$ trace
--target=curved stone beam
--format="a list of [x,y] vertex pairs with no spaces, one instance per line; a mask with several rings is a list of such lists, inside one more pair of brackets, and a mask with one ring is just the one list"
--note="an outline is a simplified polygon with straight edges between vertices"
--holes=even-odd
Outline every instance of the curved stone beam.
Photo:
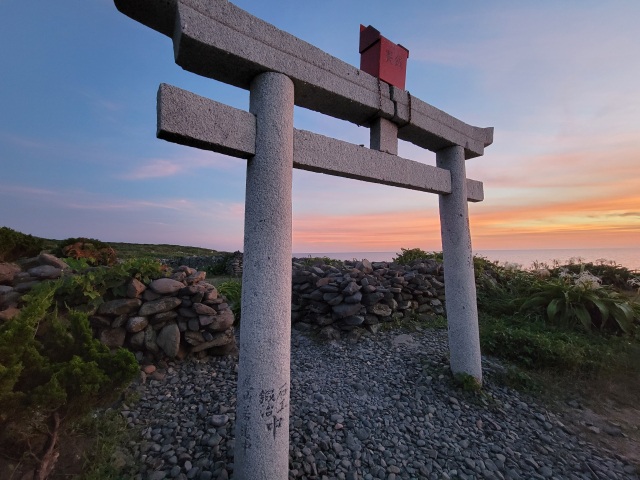
[[393,87],[250,14],[225,0],[114,0],[118,9],[132,18],[172,38],[176,63],[188,71],[247,89],[252,79],[259,74],[268,71],[280,72],[290,77],[294,83],[296,105],[361,125],[367,125],[377,117],[387,118],[400,126],[398,137],[432,151],[456,145],[463,146],[466,159],[483,155],[485,147],[493,142],[493,129],[471,126],[412,96],[406,91]]

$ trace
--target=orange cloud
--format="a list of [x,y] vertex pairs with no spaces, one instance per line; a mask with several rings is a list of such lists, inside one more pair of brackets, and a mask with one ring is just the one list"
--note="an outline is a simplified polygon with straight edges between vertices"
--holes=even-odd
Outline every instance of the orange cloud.
[[479,206],[472,206],[472,231],[476,240],[476,248],[558,248],[617,247],[632,247],[640,245],[640,194],[622,190],[618,196],[573,200],[568,200],[535,204],[500,207],[495,205],[485,209]]
[[359,215],[306,215],[293,218],[293,250],[301,252],[308,251],[398,251],[402,247],[420,247],[427,250],[440,249],[440,225],[437,211],[424,210],[419,212],[405,211]]
[[[640,194],[623,192],[620,196],[615,197],[560,201],[543,204],[507,205],[503,206],[476,204],[470,206],[470,221],[474,249],[584,248],[595,247],[634,247],[640,245]],[[396,251],[403,247],[409,248],[418,247],[428,250],[441,249],[439,215],[436,208],[417,211],[401,211],[359,215],[328,215],[316,214],[293,217],[293,237],[294,251]]]

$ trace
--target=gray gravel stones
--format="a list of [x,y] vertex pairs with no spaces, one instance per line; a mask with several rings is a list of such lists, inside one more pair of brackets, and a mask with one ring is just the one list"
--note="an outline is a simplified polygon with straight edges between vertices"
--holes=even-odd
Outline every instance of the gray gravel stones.
[[[370,480],[377,479],[639,479],[634,468],[619,457],[600,451],[596,447],[569,433],[559,417],[525,396],[502,386],[495,381],[500,365],[493,361],[483,362],[485,383],[482,394],[466,392],[455,386],[450,375],[447,357],[446,331],[425,330],[416,332],[384,332],[364,336],[356,344],[344,340],[327,342],[292,331],[290,465],[289,478]],[[152,380],[136,387],[141,399],[133,405],[122,405],[122,414],[141,436],[128,446],[131,457],[130,477],[138,479],[184,479],[223,480],[232,477],[236,395],[237,359],[211,357],[203,360],[190,359],[170,365],[163,380]]]

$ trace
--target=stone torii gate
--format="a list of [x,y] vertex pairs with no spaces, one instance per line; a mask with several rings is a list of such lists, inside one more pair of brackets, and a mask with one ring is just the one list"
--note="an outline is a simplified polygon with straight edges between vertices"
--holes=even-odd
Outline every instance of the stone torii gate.
[[[473,127],[414,97],[409,92],[390,85],[253,16],[225,0],[114,0],[119,11],[173,39],[175,62],[187,71],[250,90],[250,110],[242,111],[163,83],[158,92],[158,137],[173,142],[247,159],[243,286],[234,470],[235,479],[287,479],[289,431],[292,167],[300,169],[438,194],[444,258],[451,371],[482,379],[475,286],[467,201],[483,201],[483,183],[465,178],[465,160],[482,155],[493,139],[493,129]],[[371,127],[371,149],[293,128],[293,104],[361,125]],[[436,167],[397,157],[398,137],[436,153]]]

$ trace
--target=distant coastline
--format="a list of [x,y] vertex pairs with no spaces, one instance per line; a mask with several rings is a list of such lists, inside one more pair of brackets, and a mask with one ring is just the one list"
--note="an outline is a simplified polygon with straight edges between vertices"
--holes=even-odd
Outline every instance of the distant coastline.
[[[478,250],[473,253],[493,261],[515,263],[526,269],[531,268],[533,262],[538,262],[552,264],[555,259],[561,263],[567,263],[571,258],[580,259],[586,262],[596,262],[600,260],[612,261],[621,266],[634,270],[640,270],[640,248],[595,248],[579,249],[540,249],[518,250]],[[399,252],[324,252],[294,253],[293,257],[327,257],[338,260],[367,259],[371,261],[391,261]]]

